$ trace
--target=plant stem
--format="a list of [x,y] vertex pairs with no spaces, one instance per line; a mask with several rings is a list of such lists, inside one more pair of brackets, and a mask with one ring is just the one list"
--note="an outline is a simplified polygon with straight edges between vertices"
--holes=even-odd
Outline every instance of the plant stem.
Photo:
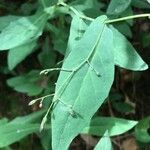
[[[120,18],[116,19],[108,20],[104,23],[112,23],[128,20],[138,18],[149,17],[150,19],[150,14],[137,14],[139,15],[134,15]],[[84,19],[91,21],[95,20],[94,19],[86,16],[83,14],[82,14],[77,10],[73,7],[68,5],[69,4],[67,4],[63,2],[59,2],[58,5],[63,5],[61,6],[67,7],[76,15],[81,18]]]
[[150,14],[140,14],[138,15],[134,15],[120,18],[116,19],[108,20],[104,23],[113,23],[121,21],[123,21],[131,19],[140,18],[145,17],[149,17],[150,19]]
[[67,4],[63,2],[59,2],[61,3],[58,3],[58,5],[63,5],[61,6],[67,7],[77,16],[84,19],[91,21],[95,20],[94,19],[86,16],[83,14],[79,13],[79,11],[74,8],[75,7],[70,6]]

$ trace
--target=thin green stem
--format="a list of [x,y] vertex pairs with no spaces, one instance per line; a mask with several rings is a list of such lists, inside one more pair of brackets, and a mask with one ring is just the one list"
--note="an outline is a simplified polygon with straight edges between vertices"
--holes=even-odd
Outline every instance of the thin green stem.
[[[150,14],[137,14],[139,15],[134,15],[120,18],[116,19],[108,20],[104,23],[112,23],[128,20],[138,18],[149,17],[150,19]],[[84,19],[91,21],[95,20],[94,19],[86,16],[74,8],[75,7],[70,6],[67,4],[63,2],[59,2],[58,5],[61,5],[68,8],[69,9],[76,15],[81,18]]]
[[68,8],[69,9],[77,16],[80,18],[85,19],[91,21],[95,20],[82,14],[77,10],[73,7],[68,5],[69,4],[67,4],[63,2],[59,2],[58,5],[61,5]]
[[116,19],[108,20],[104,23],[113,23],[127,20],[138,18],[149,17],[150,19],[150,14],[137,14],[139,15],[134,15],[120,18]]

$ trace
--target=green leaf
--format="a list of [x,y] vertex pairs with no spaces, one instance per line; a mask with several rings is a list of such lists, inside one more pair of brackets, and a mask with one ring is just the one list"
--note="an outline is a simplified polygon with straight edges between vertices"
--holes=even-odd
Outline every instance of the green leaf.
[[71,23],[70,32],[68,43],[66,53],[66,55],[68,55],[76,45],[77,44],[79,43],[77,43],[83,36],[83,35],[85,32],[90,23],[88,22],[86,22],[80,18],[78,16],[74,15]]
[[129,6],[131,2],[131,0],[111,0],[111,2],[110,2],[107,10],[107,14],[112,15],[116,15],[120,14],[126,10]]
[[107,129],[108,131],[109,136],[114,136],[122,134],[128,131],[134,127],[138,122],[136,121],[123,119],[111,117],[97,117],[92,119],[90,125],[84,128],[82,132],[84,134],[89,134],[98,136],[102,136],[105,132]]
[[7,84],[11,87],[13,87],[16,91],[24,93],[27,93],[27,95],[32,96],[34,96],[40,94],[42,92],[43,88],[39,85],[36,83],[40,80],[39,71],[34,71],[34,70],[32,71],[27,74],[20,76],[14,77],[8,80],[7,79]]
[[8,66],[10,70],[14,69],[20,62],[24,60],[27,56],[33,52],[35,47],[36,47],[37,44],[36,41],[33,41],[33,42],[23,45],[20,46],[9,50],[8,55]]
[[148,69],[148,66],[142,59],[131,44],[130,43],[122,34],[118,32],[115,28],[111,27],[112,32],[113,30],[114,38],[114,49],[115,63],[117,66],[127,69],[137,71],[137,70],[140,71]]
[[105,5],[101,2],[100,2],[97,0],[91,0],[93,1],[89,0],[75,0],[77,1],[73,1],[73,2],[69,4],[72,6],[78,10],[79,10],[85,14],[86,15],[90,17],[94,18],[101,15],[102,14],[101,7],[102,9]]
[[144,143],[149,143],[150,141],[150,131],[149,133],[150,129],[150,117],[146,117],[148,118],[145,118],[139,122],[135,129],[135,135],[137,140]]
[[148,0],[147,1],[150,5],[150,0]]
[[119,23],[115,23],[114,26],[117,30],[126,36],[130,38],[132,38],[132,32],[128,24],[129,23],[123,22],[117,22]]
[[14,48],[31,42],[38,38],[42,33],[43,28],[47,19],[47,14],[43,13],[39,14],[41,15],[37,14],[36,15],[29,17],[21,17],[18,19],[11,22],[10,23],[10,24],[3,29],[0,35],[0,50],[5,50]]
[[146,47],[150,46],[150,33],[146,33],[148,34],[143,35],[142,40],[143,46]]
[[108,132],[106,131],[104,135],[100,140],[94,149],[95,150],[103,150],[101,149],[106,150],[112,150],[113,148],[112,147],[111,140],[110,140]]
[[[104,101],[108,94],[112,84],[114,77],[114,68],[113,45],[113,35],[110,29],[104,23],[107,18],[106,16],[102,16],[95,19],[87,29],[82,38],[74,48],[69,55],[65,60],[62,68],[65,68],[71,70],[76,70],[73,72],[69,72],[61,71],[56,85],[54,100],[58,101],[55,106],[52,115],[52,146],[53,150],[66,150],[71,142],[83,129],[83,128],[89,124],[90,120],[94,114],[98,109]],[[89,61],[89,63],[86,62]]]
[[7,125],[1,126],[0,127],[0,148],[5,147],[11,144],[20,140],[26,136],[34,132],[37,132],[39,129],[40,125],[38,124],[14,124],[8,123]]
[[139,8],[145,9],[146,7],[146,9],[150,8],[150,4],[149,6],[146,1],[140,0],[132,0],[132,6]]
[[7,124],[8,120],[7,118],[4,118],[0,120],[0,127],[4,125],[5,124]]
[[10,15],[6,16],[0,17],[0,31],[1,31],[13,21],[18,19],[21,17],[17,16]]
[[44,150],[52,150],[51,146],[52,148],[51,143],[51,129],[45,131],[44,132],[43,130],[40,137],[42,146],[43,146]]
[[7,146],[11,144],[20,140],[26,136],[34,132],[38,132],[40,128],[40,124],[37,124],[37,120],[38,122],[40,118],[41,120],[42,115],[44,114],[45,110],[40,110],[42,111],[35,112],[30,114],[30,115],[18,117],[13,120],[12,121],[8,123],[8,120],[4,118],[5,119],[0,120],[0,148]]
[[10,122],[12,124],[29,124],[36,123],[40,118],[41,120],[41,118],[45,112],[45,110],[39,110],[41,111],[34,112],[28,115],[15,118],[15,119]]
[[[131,16],[135,14],[134,13],[131,6],[129,6],[125,11],[120,14],[120,18],[121,17]],[[130,19],[125,21],[126,22],[131,26],[133,26],[133,22],[134,24],[133,19]]]

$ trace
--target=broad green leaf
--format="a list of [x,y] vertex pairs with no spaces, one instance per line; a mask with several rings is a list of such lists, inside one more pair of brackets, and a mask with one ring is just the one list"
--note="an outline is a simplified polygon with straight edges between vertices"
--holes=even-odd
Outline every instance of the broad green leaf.
[[[0,120],[0,147],[1,148],[9,145],[20,140],[26,136],[34,132],[38,132],[40,128],[40,124],[37,124],[37,120],[38,122],[40,118],[41,119],[42,116],[45,111],[46,110],[42,110],[37,112],[32,113],[29,115],[15,118],[15,119],[8,123],[9,122],[5,119]],[[2,123],[3,121],[3,124],[1,124]]]
[[15,119],[10,122],[12,124],[27,124],[36,123],[40,118],[41,120],[41,118],[43,115],[45,111],[46,110],[39,110],[41,111],[34,112],[28,115],[15,118]]
[[150,4],[149,6],[146,1],[140,0],[132,0],[132,4],[131,2],[132,6],[139,8],[144,8],[142,9],[149,8],[150,8]]
[[11,22],[20,18],[19,16],[7,15],[9,16],[4,16],[0,17],[0,31],[2,31],[5,27],[9,25],[10,23]]
[[[53,150],[66,150],[71,142],[83,129],[83,128],[89,124],[90,120],[94,114],[98,109],[104,101],[108,94],[112,84],[114,77],[114,68],[113,45],[113,35],[110,29],[104,23],[107,18],[106,16],[101,16],[94,20],[87,29],[82,38],[74,48],[69,55],[65,60],[62,68],[65,68],[71,70],[75,70],[75,72],[69,72],[61,71],[56,85],[54,100],[58,100],[54,108],[52,115],[52,146]],[[86,62],[89,61],[89,63]]]
[[40,125],[38,124],[14,124],[8,123],[7,125],[1,126],[0,127],[0,148],[6,147],[7,146],[11,144],[20,140],[26,136],[34,132],[37,132],[39,129]]
[[92,119],[90,125],[84,128],[82,132],[84,134],[89,134],[98,136],[102,136],[104,134],[107,129],[108,131],[109,136],[114,136],[122,134],[128,131],[134,127],[138,122],[136,121],[123,119],[110,117],[97,117]]
[[107,131],[106,131],[104,135],[100,140],[94,149],[95,150],[112,150],[113,148],[112,149],[111,138],[110,140],[109,135]]
[[24,75],[11,78],[8,81],[7,79],[7,84],[11,87],[13,87],[16,91],[20,92],[25,93],[30,96],[34,96],[40,94],[42,92],[43,88],[39,85],[38,86],[38,81],[41,79],[39,75],[39,71],[33,71],[29,72],[30,73]]
[[112,32],[113,30],[114,38],[114,50],[115,64],[120,67],[131,70],[138,71],[136,70],[140,71],[145,70],[149,67],[148,66],[142,59],[131,44],[130,43],[122,34],[118,32],[115,28],[111,27]]
[[73,50],[79,40],[83,37],[83,35],[85,32],[87,28],[90,23],[88,22],[86,22],[80,18],[78,16],[74,15],[71,23],[70,32],[68,43],[66,53],[67,56],[72,50],[72,48]]
[[7,118],[4,118],[0,120],[0,127],[4,125],[5,124],[7,124],[8,120]]
[[125,11],[129,6],[131,2],[131,0],[111,0],[111,2],[110,2],[107,10],[107,14],[112,15],[117,15]]
[[21,84],[13,88],[17,91],[23,93],[25,93],[29,96],[35,96],[41,93],[43,89],[43,88],[33,83],[28,83],[24,84]]
[[135,135],[137,140],[144,143],[149,143],[150,141],[150,117],[146,117],[148,118],[145,118],[139,122],[135,129]]
[[14,69],[19,63],[25,59],[28,55],[32,53],[37,44],[36,45],[36,41],[33,41],[33,42],[23,45],[20,46],[9,50],[8,55],[8,66],[10,70]]
[[17,47],[21,45],[27,44],[33,41],[39,37],[42,33],[42,31],[46,21],[47,21],[47,17],[48,17],[46,13],[41,13],[40,15],[38,14],[35,15],[30,17],[20,17],[20,18],[15,20],[11,22],[10,23],[9,25],[4,28],[0,34],[0,50],[4,50],[11,49]]

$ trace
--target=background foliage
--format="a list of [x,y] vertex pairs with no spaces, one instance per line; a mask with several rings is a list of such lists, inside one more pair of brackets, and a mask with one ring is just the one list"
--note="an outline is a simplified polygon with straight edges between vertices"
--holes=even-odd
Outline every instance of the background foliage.
[[[70,69],[80,62],[80,58],[85,55],[81,53],[83,49],[90,50],[96,40],[95,35],[102,31],[100,25],[106,17],[100,17],[91,24],[91,20],[82,19],[73,13],[68,6],[54,6],[58,0],[27,0],[22,1],[16,0],[0,0],[0,80],[1,78],[0,87],[0,147],[2,150],[21,149],[34,149],[39,150],[43,149],[47,150],[51,150],[51,138],[59,139],[60,130],[63,130],[62,117],[68,115],[73,116],[68,122],[74,124],[74,118],[78,115],[83,114],[84,118],[89,119],[91,114],[93,115],[100,105],[99,101],[93,98],[93,102],[85,101],[94,93],[86,92],[89,94],[77,93],[79,87],[83,86],[83,89],[92,86],[90,80],[82,85],[79,78],[75,78],[75,82],[71,83],[67,91],[61,98],[67,101],[62,105],[65,105],[76,97],[76,93],[81,95],[84,105],[77,104],[76,109],[80,108],[80,113],[76,114],[75,110],[67,106],[63,107],[65,114],[58,110],[62,107],[60,103],[54,110],[55,117],[59,120],[51,125],[50,115],[47,116],[47,121],[42,132],[39,132],[42,120],[53,99],[48,95],[54,93],[67,77],[71,73],[61,72],[59,77],[59,71],[53,71],[45,75],[39,73],[45,69],[62,67]],[[149,85],[150,87],[149,70],[142,72],[141,71],[147,69],[145,62],[149,65],[150,61],[149,59],[150,33],[150,26],[148,18],[141,18],[136,20],[132,19],[114,23],[108,26],[115,36],[115,48],[113,53],[106,51],[100,54],[100,59],[104,62],[109,56],[115,56],[114,63],[110,60],[106,73],[109,80],[102,78],[101,82],[106,81],[103,86],[103,93],[105,93],[101,100],[102,105],[96,113],[89,124],[86,124],[80,132],[81,134],[76,137],[70,145],[70,149],[99,149],[104,146],[109,150],[113,147],[115,149],[127,149],[137,147],[140,149],[150,149],[150,120],[149,116],[150,100]],[[67,0],[66,3],[74,9],[84,13],[87,17],[95,18],[102,15],[107,15],[109,19],[113,19],[136,14],[150,13],[150,6],[146,0],[92,0]],[[97,89],[102,88],[96,83],[100,80],[94,76],[97,70],[102,73],[100,68],[103,68],[103,64],[95,64],[91,61],[93,69],[94,83]],[[107,38],[103,39],[104,47],[99,45],[100,49],[107,49],[107,45],[111,46],[111,34],[108,28],[106,30]],[[115,79],[108,97],[104,102],[104,100],[111,85],[113,76],[111,71],[115,61]],[[39,102],[29,107],[28,103],[32,100],[40,97],[44,98],[43,103]],[[68,139],[72,132],[77,132],[81,129],[71,129],[69,125],[67,132],[69,129]],[[81,77],[89,69],[85,68],[77,74]],[[96,60],[100,53],[97,47],[94,58]],[[51,127],[57,132],[53,138],[51,135]],[[78,128],[82,127],[81,119],[79,117]],[[67,133],[63,140],[67,142]],[[56,140],[54,145],[57,145],[58,140]],[[94,108],[87,109],[89,106]],[[65,62],[62,62],[65,56]],[[87,77],[91,75],[90,72]],[[76,89],[74,90],[74,84]]]

